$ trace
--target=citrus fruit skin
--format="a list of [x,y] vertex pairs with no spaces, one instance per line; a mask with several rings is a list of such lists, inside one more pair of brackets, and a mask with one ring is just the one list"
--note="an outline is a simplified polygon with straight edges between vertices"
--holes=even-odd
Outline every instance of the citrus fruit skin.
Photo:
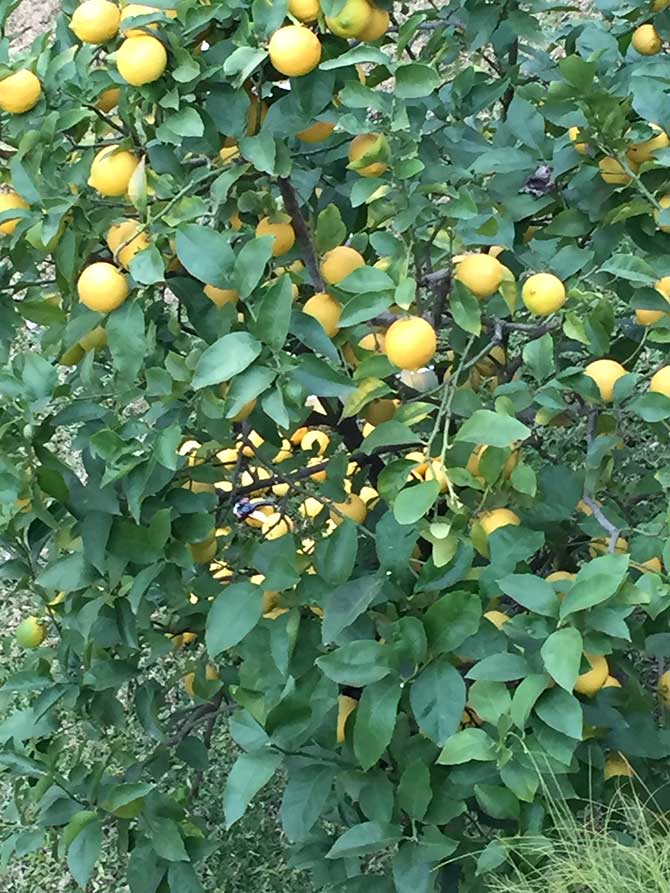
[[292,523],[288,517],[284,516],[278,511],[267,516],[262,525],[262,532],[265,538],[269,540],[277,539],[291,532],[292,528]]
[[388,12],[379,8],[373,7],[371,16],[368,25],[358,34],[358,39],[369,42],[377,40],[384,36],[390,25],[390,16]]
[[338,333],[342,308],[341,304],[326,292],[319,292],[307,300],[303,308],[303,313],[311,316],[319,322],[328,336],[332,338]]
[[321,10],[319,0],[289,0],[288,9],[289,13],[295,18],[304,23],[311,23],[317,20]]
[[312,144],[321,143],[330,137],[335,128],[335,124],[331,122],[327,122],[317,121],[309,127],[297,133],[296,136],[300,141]]
[[90,309],[98,312],[107,313],[116,309],[122,305],[128,296],[129,288],[126,276],[110,263],[102,262],[97,262],[90,265],[81,273],[77,285],[80,302]]
[[101,112],[107,113],[114,109],[118,104],[120,97],[120,88],[116,87],[110,87],[100,93],[96,106]]
[[670,670],[663,673],[659,678],[657,688],[659,699],[665,707],[670,707]]
[[670,397],[670,366],[664,366],[654,374],[650,382],[649,389],[650,392],[662,394],[667,397]]
[[547,316],[559,310],[566,301],[566,290],[560,279],[553,274],[545,273],[537,273],[528,278],[522,287],[522,299],[529,311],[539,316]]
[[500,629],[511,619],[508,615],[501,611],[495,610],[491,610],[484,613],[483,616],[499,629]]
[[346,0],[345,5],[336,16],[326,17],[326,23],[330,31],[336,35],[347,39],[354,38],[361,38],[364,31],[370,26],[373,15],[373,10],[368,0]]
[[628,148],[626,153],[628,158],[633,164],[638,165],[653,159],[656,152],[668,147],[670,143],[668,136],[658,124],[649,124],[650,128],[654,131],[656,135],[644,141],[631,144]]
[[[348,152],[348,157],[350,164],[356,162],[364,156],[370,153],[371,159],[370,163],[355,169],[356,174],[365,177],[379,177],[390,167],[385,159],[389,152],[387,140],[383,135],[371,133],[357,135],[350,144]],[[376,153],[380,156],[379,160],[372,158]]]
[[588,154],[589,148],[588,143],[584,142],[577,142],[578,136],[580,129],[578,126],[573,126],[568,129],[568,134],[569,138],[573,144],[574,149],[580,154],[584,155]]
[[[636,321],[639,325],[648,326],[653,325],[670,314],[670,306],[667,311],[636,309],[635,314]],[[670,276],[666,276],[659,280],[655,284],[655,288],[665,299],[670,305]]]
[[[20,209],[27,210],[29,207],[28,203],[14,191],[3,193],[0,194],[0,213],[15,209]],[[7,220],[0,224],[0,233],[7,235],[12,235],[21,219],[17,217]]]
[[303,451],[312,453],[317,446],[317,455],[323,457],[330,443],[330,439],[325,432],[318,430],[307,431],[300,442],[300,447]]
[[601,395],[601,399],[606,402],[612,402],[615,383],[627,373],[622,365],[616,361],[609,359],[601,359],[592,362],[585,367],[584,374],[593,379],[597,385]]
[[498,289],[503,279],[503,266],[497,259],[487,254],[473,254],[465,257],[459,262],[456,269],[455,278],[468,288],[478,299],[483,300],[494,294]]
[[75,9],[69,26],[78,39],[85,43],[96,44],[103,44],[115,37],[118,32],[121,12],[118,6],[108,0],[85,0]]
[[190,550],[193,560],[197,564],[207,564],[215,558],[217,551],[217,541],[215,535],[204,541],[190,544]]
[[151,35],[143,35],[126,38],[117,52],[117,69],[126,82],[134,86],[141,86],[158,80],[165,71],[167,64],[167,52],[161,41]]
[[[657,227],[663,232],[670,233],[670,225],[660,223],[661,215],[661,211],[656,207],[653,212]],[[665,194],[659,198],[658,203],[662,209],[670,208],[670,194]]]
[[22,114],[34,108],[37,104],[42,94],[41,83],[35,74],[27,69],[23,69],[0,81],[0,110],[12,114]]
[[130,180],[138,164],[138,159],[129,151],[120,149],[115,144],[103,148],[96,154],[91,167],[88,184],[102,195],[108,197],[118,197],[126,194]]
[[146,34],[148,29],[152,30],[156,30],[158,24],[151,22],[137,28],[128,27],[124,25],[125,21],[131,18],[148,15],[154,13],[158,16],[167,11],[149,5],[141,4],[128,4],[121,12],[120,29],[122,34],[126,37],[142,36]]
[[367,516],[367,508],[364,501],[356,494],[349,494],[346,500],[340,503],[333,503],[330,517],[334,524],[338,526],[342,523],[345,518],[351,519],[357,524],[362,524],[365,520]]
[[631,44],[636,51],[642,55],[654,55],[660,52],[662,45],[662,41],[654,26],[650,24],[644,24],[635,29],[632,35]]
[[608,675],[608,676],[603,685],[603,688],[622,688],[621,682],[615,677]]
[[[195,672],[192,672],[185,675],[182,681],[187,694],[191,697],[195,696],[194,688],[195,678]],[[207,665],[205,673],[205,677],[207,681],[216,681],[219,677],[218,669],[211,665]]]
[[350,696],[344,695],[338,695],[338,708],[336,734],[337,743],[344,743],[346,736],[346,724],[349,717],[358,705],[358,701]]
[[506,508],[498,508],[485,513],[480,517],[479,522],[483,530],[487,537],[500,528],[506,526],[519,526],[521,522],[519,517],[512,511]]
[[137,253],[149,247],[151,243],[149,237],[143,229],[138,221],[132,220],[125,220],[118,224],[113,225],[107,233],[106,241],[109,249],[124,269],[129,269],[130,263]]
[[[632,182],[632,178],[626,171],[620,162],[615,157],[607,156],[598,162],[601,177],[606,184],[613,185],[627,185]],[[635,166],[631,164],[631,169],[635,170]]]
[[604,656],[585,653],[585,658],[592,668],[578,677],[574,687],[574,691],[590,697],[596,694],[604,685],[609,675],[609,669],[607,661]]
[[237,291],[233,289],[225,289],[216,287],[212,285],[205,285],[203,290],[206,296],[218,307],[222,307],[229,303],[236,304],[239,299],[239,295]]
[[430,323],[419,317],[415,316],[395,321],[387,331],[385,339],[385,350],[389,361],[399,369],[408,370],[416,370],[425,366],[433,359],[437,348],[437,339],[435,331]]
[[23,619],[16,629],[16,639],[19,645],[26,649],[31,649],[39,647],[46,637],[47,633],[46,626],[36,617],[30,616]]
[[269,217],[264,217],[258,224],[255,231],[257,237],[268,236],[273,236],[274,240],[272,253],[274,257],[278,257],[286,253],[292,249],[295,243],[295,233],[291,224],[287,222],[272,222]]
[[365,266],[365,261],[361,254],[353,248],[346,246],[338,246],[325,254],[322,261],[320,269],[322,277],[326,283],[333,285],[337,284],[346,278],[355,270]]
[[364,414],[366,421],[375,426],[380,424],[393,418],[397,408],[397,402],[391,399],[378,398],[372,401],[365,407]]
[[269,54],[272,65],[281,73],[289,77],[299,77],[308,74],[318,66],[321,59],[322,48],[319,39],[312,31],[299,25],[288,25],[277,30],[272,36],[269,43]]

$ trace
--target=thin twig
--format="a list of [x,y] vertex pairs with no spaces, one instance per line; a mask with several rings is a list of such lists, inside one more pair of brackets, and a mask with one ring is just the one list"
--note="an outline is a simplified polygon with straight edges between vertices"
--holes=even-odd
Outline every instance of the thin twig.
[[320,292],[324,290],[324,284],[319,269],[316,248],[311,232],[299,205],[297,193],[291,182],[288,178],[278,178],[278,185],[287,212],[290,216],[297,240],[300,246],[304,263],[315,289]]

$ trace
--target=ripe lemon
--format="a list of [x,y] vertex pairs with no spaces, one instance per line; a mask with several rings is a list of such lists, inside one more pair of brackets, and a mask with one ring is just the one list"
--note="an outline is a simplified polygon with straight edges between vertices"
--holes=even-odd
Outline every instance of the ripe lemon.
[[670,397],[670,366],[664,366],[654,374],[650,382],[649,389],[650,392],[659,393],[665,395],[666,397]]
[[15,634],[18,644],[25,649],[32,649],[40,646],[46,637],[47,633],[46,626],[36,617],[30,616],[23,619],[18,626]]
[[269,54],[272,65],[281,73],[289,77],[297,77],[306,75],[312,71],[318,66],[321,59],[322,48],[319,39],[313,32],[306,28],[298,25],[288,25],[277,30],[272,36],[269,43]]
[[456,269],[455,278],[466,286],[478,299],[482,300],[491,296],[497,291],[503,279],[504,269],[501,263],[495,258],[487,254],[471,254],[463,258],[458,264]]
[[[475,367],[480,374],[485,377],[492,377],[498,373],[501,367],[505,365],[507,358],[506,352],[502,345],[494,345],[488,355],[478,362]],[[451,367],[448,371],[450,378],[451,372]]]
[[118,50],[116,59],[118,71],[126,82],[134,86],[141,86],[158,80],[165,71],[167,64],[167,52],[162,42],[155,37],[147,35],[126,38]]
[[362,524],[365,520],[367,516],[367,508],[365,502],[356,494],[348,494],[347,499],[343,502],[337,503],[333,503],[330,518],[335,525],[339,526],[346,517],[358,524]]
[[[487,445],[480,445],[474,449],[467,461],[466,470],[475,477],[480,476],[480,464],[488,447]],[[503,466],[502,472],[504,479],[508,480],[521,459],[521,451],[516,448],[506,460]]]
[[371,23],[373,10],[368,0],[346,0],[345,5],[336,16],[326,17],[326,24],[332,33],[344,38],[361,38],[362,34]]
[[650,24],[644,24],[635,29],[632,35],[631,44],[638,53],[642,55],[653,55],[659,53],[662,47],[662,41],[654,26]]
[[[639,309],[635,309],[635,316],[638,324],[646,326],[651,326],[670,314],[670,307],[668,311],[664,311]],[[659,280],[655,284],[655,288],[665,299],[670,304],[670,276],[666,276]]]
[[88,184],[103,196],[116,197],[124,195],[127,191],[130,180],[138,164],[138,160],[131,151],[121,150],[118,146],[113,145],[102,148],[96,155],[91,167]]
[[609,675],[609,669],[607,661],[604,656],[585,653],[584,656],[590,665],[591,669],[579,676],[575,682],[574,691],[587,696],[593,696],[602,688]]
[[32,109],[38,102],[42,94],[41,83],[34,73],[25,68],[3,79],[0,83],[0,109],[5,112],[13,114],[22,114]]
[[[185,689],[189,696],[194,697],[195,693],[194,691],[195,673],[192,672],[187,674],[183,678],[183,684]],[[206,666],[205,677],[207,681],[214,681],[220,678],[217,668],[210,664]]]
[[668,136],[657,124],[649,124],[650,127],[657,135],[644,141],[632,144],[628,148],[626,153],[629,160],[638,165],[653,159],[655,152],[668,147],[670,143]]
[[438,482],[440,488],[439,492],[442,493],[446,492],[449,488],[449,480],[446,474],[442,461],[439,459],[431,459],[425,473],[425,480],[427,481],[434,480]]
[[584,142],[577,142],[580,129],[578,126],[573,126],[568,129],[568,134],[569,138],[573,144],[574,149],[580,154],[584,155],[588,154],[589,148],[588,143]]
[[621,682],[615,677],[608,675],[607,679],[603,685],[603,688],[615,687],[616,688],[621,688],[622,686]]
[[476,521],[473,530],[473,542],[478,551],[485,557],[488,557],[488,538],[498,529],[508,526],[519,526],[522,522],[516,513],[506,508],[500,508],[483,512]]
[[387,11],[372,6],[372,14],[368,24],[359,34],[358,39],[364,41],[374,41],[380,39],[387,31],[390,25],[390,16]]
[[104,262],[96,262],[85,268],[78,279],[77,288],[80,302],[92,310],[97,312],[108,313],[120,307],[129,295],[128,283],[125,276],[112,264]]
[[[589,553],[593,559],[599,555],[606,555],[609,551],[609,538],[605,537],[596,537],[591,539],[589,546]],[[628,552],[628,542],[624,537],[619,537],[615,544],[614,552],[617,554],[624,554]]]
[[428,364],[434,357],[437,347],[437,339],[435,331],[430,323],[419,317],[411,317],[398,320],[391,325],[386,334],[385,343],[386,353],[390,362],[397,367],[404,370],[416,370]]
[[318,430],[313,430],[306,433],[300,442],[300,447],[303,451],[312,453],[317,446],[317,455],[323,457],[330,443],[330,439],[325,432]]
[[303,313],[311,316],[319,322],[328,336],[332,338],[338,333],[342,308],[341,304],[326,292],[319,292],[308,299],[303,307]]
[[[547,582],[551,583],[569,581],[574,581],[576,577],[576,574],[564,571],[554,571],[546,577]],[[565,598],[567,587],[566,590],[556,590],[557,598],[561,601]]]
[[559,310],[566,301],[566,293],[565,288],[561,280],[553,274],[545,273],[538,273],[529,277],[524,284],[522,290],[522,300],[530,312],[540,316],[547,316]]
[[107,113],[114,109],[118,104],[120,97],[120,88],[116,87],[110,87],[100,93],[96,106],[100,111]]
[[355,270],[365,266],[365,261],[361,254],[353,248],[346,246],[338,246],[325,254],[320,267],[322,277],[326,283],[336,285],[348,276]]
[[[14,191],[4,193],[0,193],[0,213],[15,209],[22,209],[27,210],[30,206],[25,200]],[[0,233],[12,236],[21,218],[12,218],[0,223]]]
[[[670,225],[660,223],[661,215],[661,211],[655,208],[653,212],[656,224],[661,231],[668,233],[670,233]],[[658,203],[662,209],[666,209],[670,207],[670,193],[659,197]]]
[[257,237],[266,236],[274,236],[273,252],[273,257],[278,257],[286,253],[291,250],[295,243],[295,233],[292,225],[288,222],[282,221],[274,222],[268,217],[264,217],[258,224],[255,231]]
[[364,414],[366,421],[375,426],[380,424],[393,418],[397,408],[398,402],[392,399],[386,399],[380,398],[372,401],[365,407]]
[[309,127],[297,133],[296,137],[303,142],[310,144],[315,144],[325,141],[331,135],[335,128],[335,123],[322,121],[317,121]]
[[149,247],[151,243],[148,235],[142,228],[141,224],[134,220],[126,220],[112,226],[108,232],[106,238],[107,245],[117,261],[127,270],[132,260],[137,253]]
[[304,23],[311,23],[317,20],[321,10],[319,0],[289,0],[288,7],[288,12],[296,19]]
[[291,532],[293,525],[290,519],[279,512],[274,512],[266,517],[262,524],[262,532],[265,538],[269,540],[277,539]]
[[215,558],[217,551],[217,541],[215,535],[201,542],[190,544],[190,551],[194,562],[198,564],[208,564]]
[[[617,159],[607,155],[598,162],[601,177],[606,184],[613,185],[628,185],[632,180],[632,178]],[[637,168],[633,163],[629,162],[631,168],[634,172]]]
[[338,695],[338,707],[336,733],[336,737],[337,743],[344,743],[346,736],[346,724],[349,717],[358,705],[358,701],[350,696],[344,695]]
[[598,387],[602,400],[606,402],[611,402],[613,398],[613,394],[615,383],[627,373],[622,365],[616,361],[609,359],[600,359],[588,364],[584,370],[584,374],[593,379]]
[[236,290],[219,288],[209,284],[204,286],[203,290],[205,294],[217,307],[222,307],[229,303],[236,304],[239,299],[239,294]]
[[102,326],[98,326],[79,340],[79,345],[87,354],[87,352],[99,350],[107,346],[108,338],[106,330]]
[[605,762],[603,773],[606,781],[614,777],[634,777],[634,772],[631,766],[624,756],[620,753],[612,753],[607,755]]
[[306,519],[313,519],[320,514],[324,507],[323,503],[313,497],[306,497],[300,505],[299,504],[298,510],[301,516]]
[[658,683],[658,694],[660,702],[666,707],[670,707],[670,670],[663,673],[659,678]]
[[491,610],[484,613],[483,616],[499,629],[500,629],[511,619],[508,615],[501,611],[495,610]]
[[69,27],[80,40],[85,43],[96,44],[103,44],[115,37],[118,32],[121,12],[117,5],[107,0],[86,0],[74,10]]
[[354,165],[361,160],[365,162],[360,166],[353,167],[358,175],[365,177],[378,177],[388,169],[389,146],[385,136],[373,133],[357,135],[350,144],[348,152],[349,163]]
[[151,22],[137,28],[129,28],[124,23],[131,18],[153,14],[160,16],[165,11],[149,5],[131,3],[124,7],[121,13],[120,30],[125,37],[143,36],[147,33],[147,29],[153,30],[157,30],[157,23]]

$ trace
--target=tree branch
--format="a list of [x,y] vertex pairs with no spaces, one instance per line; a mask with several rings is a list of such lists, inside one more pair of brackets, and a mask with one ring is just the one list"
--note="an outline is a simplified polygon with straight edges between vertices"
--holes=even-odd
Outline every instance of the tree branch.
[[278,182],[279,189],[287,212],[290,216],[297,239],[301,249],[303,260],[308,271],[313,285],[317,291],[324,291],[324,284],[319,269],[315,244],[307,223],[299,205],[297,193],[289,179],[279,177]]

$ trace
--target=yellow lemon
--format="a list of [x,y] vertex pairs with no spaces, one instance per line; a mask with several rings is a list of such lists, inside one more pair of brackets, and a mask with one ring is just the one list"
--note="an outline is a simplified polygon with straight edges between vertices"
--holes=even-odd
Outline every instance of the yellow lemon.
[[[657,225],[660,230],[667,233],[670,232],[670,225],[660,223],[661,215],[661,211],[657,209],[654,209],[653,214]],[[665,194],[658,201],[661,209],[666,209],[670,207],[670,194]],[[669,277],[664,277],[663,281]]]
[[277,539],[291,532],[293,525],[290,519],[279,512],[274,512],[268,515],[262,524],[262,532],[265,538],[269,540]]
[[321,10],[319,0],[289,0],[288,7],[288,11],[294,18],[304,23],[311,23],[317,20]]
[[657,687],[659,699],[665,707],[670,707],[670,670],[663,673],[659,678]]
[[111,145],[103,148],[96,154],[91,167],[88,184],[102,195],[109,197],[116,197],[124,195],[127,191],[130,180],[138,164],[138,160],[134,154],[115,145]]
[[127,279],[116,267],[109,263],[103,262],[96,262],[85,268],[78,279],[77,288],[80,302],[95,312],[109,313],[122,305],[128,296],[129,290]]
[[322,47],[316,34],[307,28],[297,25],[288,25],[277,30],[271,37],[268,48],[271,63],[279,72],[289,77],[297,77],[306,75],[312,71],[318,66],[321,59]]
[[639,165],[652,159],[655,152],[668,147],[670,143],[668,136],[657,124],[649,124],[650,127],[657,135],[644,141],[630,145],[627,150],[627,156],[634,164]]
[[[611,156],[606,156],[598,162],[601,177],[608,185],[626,185],[630,183],[632,179],[619,160]],[[628,162],[631,170],[636,171],[636,167],[632,162]]]
[[393,418],[398,405],[398,400],[380,398],[372,401],[365,407],[364,414],[366,421],[375,426],[380,424]]
[[[16,209],[28,210],[29,205],[25,200],[14,191],[4,193],[0,193],[0,213]],[[12,235],[21,219],[17,217],[6,220],[0,224],[0,233],[7,235]]]
[[137,220],[125,220],[120,223],[113,225],[107,233],[106,240],[108,247],[121,266],[128,269],[132,260],[137,253],[149,247],[151,243],[148,235]]
[[566,299],[566,290],[561,280],[553,274],[545,273],[538,273],[529,277],[524,284],[522,290],[522,299],[528,310],[537,315],[542,316],[550,315],[562,307]]
[[239,299],[239,294],[236,290],[219,288],[209,284],[204,286],[203,290],[206,296],[219,308],[231,303],[236,304]]
[[325,282],[332,285],[336,285],[347,277],[355,270],[365,266],[365,260],[359,252],[348,246],[338,246],[325,254],[321,263],[321,274]]
[[613,398],[614,386],[619,379],[626,375],[626,371],[622,365],[615,360],[607,359],[599,359],[587,365],[584,370],[584,374],[591,378],[595,382],[599,389],[602,401],[611,402]]
[[324,507],[323,503],[313,497],[310,496],[305,498],[298,508],[301,517],[312,520],[320,514]]
[[364,41],[374,41],[380,39],[387,31],[390,25],[390,16],[388,11],[376,7],[372,7],[372,13],[368,25],[358,34],[358,39]]
[[332,33],[344,38],[361,38],[362,33],[370,26],[373,12],[372,8],[368,0],[346,0],[344,6],[336,16],[326,17],[326,24]]
[[344,695],[338,695],[338,707],[336,737],[337,743],[344,743],[346,736],[346,724],[349,717],[358,705],[358,701],[350,696]]
[[23,69],[3,79],[0,83],[0,109],[5,112],[13,114],[22,114],[32,109],[38,102],[42,94],[41,83],[35,74],[27,69]]
[[[670,306],[667,311],[636,309],[635,314],[636,320],[638,324],[646,326],[651,326],[670,314]],[[670,276],[666,276],[659,280],[655,284],[655,288],[665,299],[670,304]]]
[[356,494],[349,494],[345,502],[333,503],[330,517],[333,523],[339,526],[346,517],[358,524],[362,524],[365,520],[367,516],[367,507],[364,501]]
[[318,430],[315,430],[306,432],[300,443],[300,448],[307,452],[313,452],[315,447],[317,447],[317,455],[320,456],[324,455],[330,443],[330,439],[325,432]]
[[[576,577],[576,574],[564,571],[554,571],[546,577],[547,582],[552,583],[557,582],[574,581]],[[562,601],[565,596],[566,592],[559,589],[557,592],[557,598]]]
[[367,133],[356,136],[349,145],[348,156],[350,164],[358,162],[362,159],[365,163],[369,158],[369,162],[355,168],[356,173],[364,177],[377,177],[384,173],[389,167],[388,163],[389,147],[386,138],[382,135],[374,133]]
[[331,135],[335,128],[335,123],[323,121],[317,121],[309,127],[297,133],[296,137],[300,140],[309,144],[313,144],[323,142]]
[[587,142],[577,142],[580,129],[578,126],[573,126],[568,129],[568,136],[577,152],[583,155],[588,154],[589,147]]
[[429,322],[419,317],[411,317],[398,320],[391,325],[386,334],[385,341],[385,348],[389,361],[398,368],[405,370],[415,370],[424,366],[432,360],[436,352],[437,346],[437,338],[435,330]]
[[603,688],[615,687],[616,688],[621,688],[622,686],[617,678],[610,675],[609,674],[603,685]]
[[326,292],[319,292],[307,300],[303,307],[303,313],[309,315],[317,320],[321,325],[328,336],[332,338],[339,332],[339,322],[343,306]]
[[[599,555],[606,555],[609,551],[609,538],[605,537],[595,537],[590,541],[589,548],[589,553],[593,559]],[[617,554],[625,554],[628,550],[628,542],[624,537],[619,537],[615,544],[614,552]]]
[[666,397],[670,397],[670,366],[664,366],[653,375],[650,382],[649,389],[650,392],[659,393],[665,395]]
[[[194,691],[195,675],[195,672],[187,673],[183,678],[183,684],[185,689],[189,696],[194,697],[195,693]],[[207,681],[214,681],[220,678],[217,668],[210,664],[206,666],[205,676]]]
[[495,258],[488,254],[471,254],[463,258],[458,264],[456,268],[455,278],[468,288],[480,300],[490,297],[497,291],[503,279],[504,271],[503,265]]
[[148,29],[153,30],[157,30],[157,23],[151,22],[137,28],[130,28],[125,25],[126,20],[136,17],[154,14],[158,17],[163,13],[168,13],[169,11],[160,9],[149,5],[131,3],[124,7],[121,13],[120,30],[125,37],[142,36],[146,34]]
[[215,535],[211,537],[201,542],[190,544],[190,550],[194,562],[198,564],[209,564],[217,554],[217,541]]
[[23,619],[18,626],[15,633],[18,644],[25,649],[32,649],[40,646],[46,637],[47,633],[45,625],[37,617],[31,616]]
[[99,350],[107,346],[108,338],[106,330],[102,326],[98,326],[79,340],[79,346],[83,349],[85,353]]
[[114,38],[118,31],[121,14],[119,7],[114,3],[103,0],[86,0],[74,10],[69,27],[82,42],[93,44],[102,44]]
[[519,526],[521,522],[520,518],[512,511],[506,508],[499,508],[484,512],[477,520],[475,530],[478,528],[481,535],[481,541],[475,546],[484,557],[488,557],[488,538],[497,530],[506,526]]
[[620,753],[612,753],[607,755],[605,762],[603,773],[606,781],[614,777],[633,777],[634,773],[632,768],[624,756]]
[[274,240],[272,252],[274,257],[278,257],[286,253],[291,250],[295,243],[295,233],[291,223],[284,221],[273,222],[269,217],[264,217],[258,224],[255,231],[257,237],[268,236],[274,237]]
[[134,86],[141,86],[158,80],[165,71],[167,64],[167,52],[162,42],[155,37],[146,35],[125,38],[117,53],[117,69],[126,82]]
[[511,619],[508,615],[501,611],[495,610],[491,610],[484,613],[483,616],[499,629],[500,629]]
[[584,656],[592,668],[578,677],[574,687],[574,691],[587,696],[593,696],[603,687],[609,675],[609,667],[606,658],[600,655],[592,655],[585,652]]
[[653,55],[659,53],[662,47],[662,41],[654,26],[650,24],[644,24],[635,29],[632,35],[631,44],[638,53],[642,55]]
[[110,87],[100,93],[96,105],[97,108],[103,112],[107,113],[114,109],[118,104],[120,97],[120,88],[116,87]]

